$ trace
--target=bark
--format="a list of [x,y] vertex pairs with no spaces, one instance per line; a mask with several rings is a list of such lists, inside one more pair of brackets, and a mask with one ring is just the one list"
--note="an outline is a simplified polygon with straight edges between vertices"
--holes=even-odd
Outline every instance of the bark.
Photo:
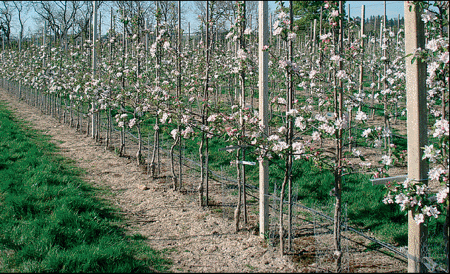
[[158,119],[156,119],[155,127],[154,140],[152,156],[151,163],[150,162],[151,174],[152,178],[156,178],[156,162],[155,164],[157,151],[159,144],[159,130]]
[[280,209],[279,216],[279,227],[280,247],[280,255],[283,256],[284,254],[284,236],[283,217],[283,211],[284,197],[286,185],[288,181],[288,161],[286,158],[285,174],[281,190],[280,197],[280,206],[279,211]]
[[137,164],[139,167],[142,163],[142,137],[140,124],[138,121],[137,125],[138,137],[138,149],[136,155]]
[[237,151],[236,156],[237,178],[238,176],[238,200],[236,208],[234,213],[235,229],[236,234],[239,230],[239,225],[241,209],[242,197],[242,180],[241,167],[239,163],[239,156],[241,153],[241,149],[240,147]]
[[180,133],[177,133],[177,135],[174,142],[171,147],[170,152],[171,167],[172,179],[173,189],[176,190],[177,190],[177,176],[175,175],[174,160],[174,150],[176,146],[179,142],[180,137]]
[[[202,206],[203,206],[203,190],[204,172],[204,156],[203,152],[204,140],[204,133],[202,133],[202,139],[199,148],[199,152],[201,168],[200,175],[200,180],[198,188],[199,196],[199,205]],[[204,120],[204,117],[201,119]]]

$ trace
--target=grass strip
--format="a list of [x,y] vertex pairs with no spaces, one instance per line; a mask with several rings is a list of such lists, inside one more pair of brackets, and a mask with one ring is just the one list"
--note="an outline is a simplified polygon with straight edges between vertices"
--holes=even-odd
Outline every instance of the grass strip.
[[28,127],[26,123],[15,118],[4,101],[0,101],[0,272],[59,272],[63,273],[88,272],[144,272],[167,271],[171,261],[164,258],[162,253],[152,249],[145,244],[145,238],[139,235],[129,236],[120,224],[124,221],[113,213],[118,211],[105,201],[95,197],[99,190],[80,180],[81,170],[70,165],[69,161],[56,154],[58,148],[49,141],[50,137]]

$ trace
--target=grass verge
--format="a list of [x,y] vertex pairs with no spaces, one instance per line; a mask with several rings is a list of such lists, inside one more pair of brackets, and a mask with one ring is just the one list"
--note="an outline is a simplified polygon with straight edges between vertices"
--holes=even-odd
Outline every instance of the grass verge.
[[56,154],[58,148],[49,142],[49,137],[29,128],[24,122],[16,119],[8,109],[5,102],[0,101],[0,263],[0,272],[145,272],[166,271],[171,263],[164,258],[162,253],[152,249],[146,245],[143,237],[129,236],[121,225],[123,221],[113,213],[118,210],[95,197],[99,190],[82,181],[80,175],[82,171],[70,165],[69,161]]

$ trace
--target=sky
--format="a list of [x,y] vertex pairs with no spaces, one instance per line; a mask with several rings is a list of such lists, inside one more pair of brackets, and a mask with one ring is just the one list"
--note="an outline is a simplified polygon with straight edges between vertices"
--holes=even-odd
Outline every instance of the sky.
[[[384,1],[347,1],[345,9],[346,9],[348,15],[348,4],[350,4],[350,17],[361,17],[361,8],[363,4],[365,7],[365,15],[366,19],[373,15],[373,16],[382,15],[384,14]],[[404,1],[386,1],[386,15],[388,20],[392,18],[397,18],[399,14],[401,19],[404,15]]]
[[[350,3],[350,17],[361,17],[361,9],[362,5],[365,5],[365,15],[366,19],[373,15],[373,16],[382,15],[384,14],[384,2],[386,2],[386,13],[387,19],[393,18],[397,18],[399,14],[401,19],[404,15],[404,1],[347,1],[344,8],[348,15],[348,6]],[[269,7],[269,13],[273,13],[276,9],[277,5],[274,1],[268,1]],[[194,14],[190,21],[191,29],[193,25],[197,26],[198,24]],[[289,1],[285,1],[285,6],[289,6]]]
[[[384,1],[347,1],[344,8],[348,15],[348,5],[350,5],[350,17],[361,17],[361,6],[365,4],[365,17],[368,18],[373,15],[375,16],[384,14]],[[393,18],[397,18],[400,13],[400,18],[402,18],[404,14],[404,1],[386,1],[386,15],[388,19]],[[33,10],[27,15],[28,19],[25,25],[25,33],[26,37],[31,32],[35,32],[38,27],[33,19],[36,15]],[[190,23],[191,30],[197,29],[199,24],[196,14],[192,11],[186,14],[186,18]],[[109,11],[103,16],[107,17],[102,20],[102,34],[105,34],[109,27]],[[276,6],[275,1],[268,1],[269,13],[274,13]],[[12,33],[15,37],[19,31],[18,24],[13,23],[13,29]],[[188,6],[194,2],[189,1],[182,1],[182,6],[184,5]],[[182,28],[187,30],[187,23],[183,23]],[[285,6],[289,6],[289,1],[285,1]]]

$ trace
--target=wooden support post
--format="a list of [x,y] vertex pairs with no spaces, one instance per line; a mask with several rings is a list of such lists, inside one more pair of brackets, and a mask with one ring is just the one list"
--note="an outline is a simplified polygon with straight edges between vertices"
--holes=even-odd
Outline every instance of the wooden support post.
[[[352,42],[350,38],[351,34],[351,30],[352,29],[348,28],[348,32],[347,37],[348,41],[347,42],[349,46],[351,43]],[[350,4],[348,4],[348,24],[350,25],[351,20],[349,19],[351,18],[350,13]]]
[[322,24],[323,12],[323,8],[321,5],[320,9],[320,13],[319,24],[319,36],[322,36]]
[[[47,22],[45,21],[44,23],[42,43],[43,47],[44,47],[44,51],[46,51],[46,42],[47,26]],[[46,63],[46,55],[44,55],[43,62],[43,66],[45,69]]]
[[[426,89],[426,64],[417,58],[412,64],[411,62],[413,56],[406,57],[406,82],[407,104],[407,135],[408,167],[408,178],[412,180],[423,180],[427,178],[428,166],[426,160],[422,160],[423,148],[427,143],[427,111],[426,98],[427,94]],[[420,261],[425,255],[425,251],[427,240],[427,232],[426,227],[422,224],[417,224],[413,218],[413,211],[408,211],[408,272],[425,272],[426,268]],[[424,48],[425,43],[424,28],[420,13],[413,8],[409,10],[412,3],[404,1],[405,25],[405,54],[413,53],[416,48]]]
[[364,37],[365,17],[365,5],[362,5],[361,10],[361,26],[360,35],[361,43],[360,41],[361,48],[363,52],[362,52],[360,68],[359,79],[359,92],[360,94],[363,90],[363,86],[364,66]]
[[[92,50],[92,80],[95,80],[97,71],[97,49],[96,51],[97,43],[97,37],[98,33],[97,22],[97,2],[93,0],[93,23],[92,28],[93,34],[92,41],[93,45]],[[92,114],[91,119],[91,127],[92,125],[91,136],[92,138],[96,138],[95,133],[96,135],[96,127],[95,116],[93,112]],[[92,104],[92,108],[94,112],[95,110],[95,103],[93,100]]]
[[313,48],[313,54],[315,54],[316,50],[317,43],[316,38],[317,34],[316,33],[317,19],[314,19],[313,24],[313,35],[312,39],[313,45],[312,44]]
[[[181,91],[181,59],[182,45],[181,22],[181,1],[178,1],[178,25],[177,32],[178,30],[177,59],[177,70],[179,74],[178,73],[177,80],[177,97],[180,101]],[[178,184],[180,190],[182,186],[182,140],[181,135],[180,135],[176,138],[179,138],[179,175]],[[181,134],[181,126],[179,121],[178,126],[178,130],[179,134]],[[181,103],[178,109],[179,113],[179,120],[181,116]]]
[[[259,117],[264,135],[268,136],[268,52],[263,50],[264,45],[267,45],[268,41],[268,1],[259,1],[259,5],[258,9],[259,13],[259,40],[258,44],[259,64]],[[269,213],[268,200],[268,164],[267,160],[262,160],[259,164],[259,219],[260,237],[264,238],[268,231],[269,226],[268,211]]]

